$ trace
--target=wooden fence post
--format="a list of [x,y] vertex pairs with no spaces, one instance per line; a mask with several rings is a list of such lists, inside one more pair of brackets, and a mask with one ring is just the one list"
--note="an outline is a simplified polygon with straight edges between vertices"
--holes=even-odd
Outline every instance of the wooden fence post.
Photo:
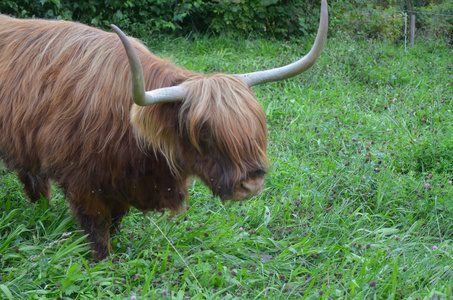
[[414,47],[414,42],[415,26],[415,14],[412,14],[411,19],[411,24],[410,37],[410,41],[411,47]]

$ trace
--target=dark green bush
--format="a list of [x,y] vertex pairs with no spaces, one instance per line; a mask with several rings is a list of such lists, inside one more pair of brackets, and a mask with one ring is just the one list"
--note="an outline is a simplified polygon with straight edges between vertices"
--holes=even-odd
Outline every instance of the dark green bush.
[[40,18],[54,18],[78,21],[90,25],[107,28],[112,22],[130,33],[139,37],[152,31],[166,32],[186,32],[191,31],[204,32],[211,31],[217,33],[228,32],[246,34],[262,34],[278,36],[303,35],[317,28],[311,24],[316,24],[319,14],[319,1],[275,0],[133,0],[109,0],[105,1],[95,0],[88,1],[84,0],[76,1],[70,0],[3,0],[0,4],[0,12],[23,18],[35,17]]
[[172,32],[190,27],[190,18],[191,14],[199,13],[204,4],[202,0],[179,1],[159,0],[110,0],[106,1],[96,0],[82,0],[78,1],[66,0],[43,0],[39,1],[31,0],[4,0],[0,4],[0,12],[19,17],[28,18],[32,17],[41,18],[54,18],[78,21],[90,25],[98,27],[108,28],[111,23],[115,24],[130,33],[136,36],[143,36],[151,31]]

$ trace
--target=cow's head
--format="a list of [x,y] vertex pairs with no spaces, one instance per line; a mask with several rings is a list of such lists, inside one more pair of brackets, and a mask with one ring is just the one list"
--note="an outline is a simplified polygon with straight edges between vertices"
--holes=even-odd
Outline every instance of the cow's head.
[[185,82],[181,85],[187,90],[186,97],[181,106],[179,122],[182,136],[187,137],[194,149],[192,152],[182,149],[183,160],[185,165],[204,181],[210,188],[214,194],[225,200],[239,200],[261,193],[264,186],[264,176],[268,162],[266,155],[267,139],[265,116],[261,107],[255,98],[250,88],[239,78],[230,75],[219,74],[209,77],[195,78]]

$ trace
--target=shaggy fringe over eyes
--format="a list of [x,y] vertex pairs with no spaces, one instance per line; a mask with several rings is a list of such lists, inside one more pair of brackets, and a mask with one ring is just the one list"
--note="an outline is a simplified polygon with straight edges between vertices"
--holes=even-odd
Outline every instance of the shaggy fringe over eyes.
[[[134,105],[131,111],[131,120],[136,132],[136,137],[142,147],[150,148],[163,154],[175,175],[180,174],[181,170],[176,160],[176,150],[177,146],[175,135],[187,136],[198,151],[202,153],[200,142],[204,137],[209,139],[208,143],[214,144],[222,156],[229,159],[228,165],[234,169],[234,180],[239,180],[246,172],[269,164],[266,156],[267,136],[265,117],[261,107],[255,98],[253,93],[242,80],[232,75],[218,74],[209,77],[204,77],[197,75],[189,76],[181,85],[187,89],[188,93],[182,103],[164,104],[158,104],[146,107]],[[174,115],[176,106],[180,106],[179,115]]]
[[266,156],[267,136],[265,117],[262,108],[256,100],[252,91],[242,80],[232,75],[218,74],[209,77],[205,77],[188,80],[182,84],[188,91],[186,98],[182,105],[179,118],[181,130],[186,130],[192,144],[201,152],[200,142],[202,138],[203,130],[208,130],[209,143],[214,143],[217,149],[226,157],[230,159],[238,178],[246,172],[269,164]]

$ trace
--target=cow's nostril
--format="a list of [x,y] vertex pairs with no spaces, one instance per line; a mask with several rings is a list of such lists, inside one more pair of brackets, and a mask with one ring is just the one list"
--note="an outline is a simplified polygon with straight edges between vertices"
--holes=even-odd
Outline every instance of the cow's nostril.
[[264,178],[255,178],[255,179],[242,182],[241,185],[242,187],[248,191],[249,196],[251,196],[256,195],[261,193],[264,187]]
[[223,198],[223,199],[228,200],[244,200],[257,195],[261,194],[264,189],[265,181],[264,177],[253,177],[255,178],[250,178],[242,181],[236,185],[233,191],[233,194]]

